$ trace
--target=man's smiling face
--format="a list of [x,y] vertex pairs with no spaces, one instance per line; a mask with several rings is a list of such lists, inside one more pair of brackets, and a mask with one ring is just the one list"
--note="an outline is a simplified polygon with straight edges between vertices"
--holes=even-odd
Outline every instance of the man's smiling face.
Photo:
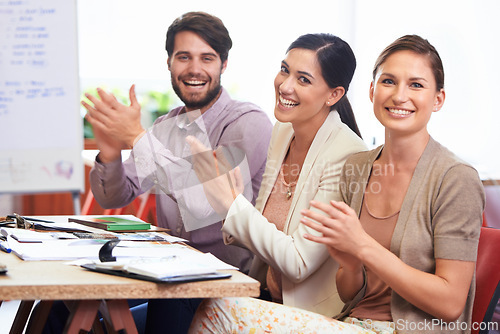
[[169,67],[173,89],[186,106],[186,111],[201,109],[202,113],[210,107],[218,96],[221,90],[220,78],[226,67],[227,61],[222,63],[219,55],[208,43],[195,33],[190,31],[182,31],[176,34],[173,55],[168,60]]

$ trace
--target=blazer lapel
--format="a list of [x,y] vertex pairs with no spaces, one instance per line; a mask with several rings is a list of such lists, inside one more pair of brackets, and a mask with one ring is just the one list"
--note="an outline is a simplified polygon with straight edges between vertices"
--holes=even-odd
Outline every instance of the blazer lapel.
[[263,181],[265,181],[261,185],[264,189],[262,195],[263,195],[263,199],[261,203],[262,207],[256,208],[261,212],[262,212],[273,189],[276,181],[279,176],[280,169],[293,137],[294,133],[293,129],[290,123],[282,123],[276,134],[276,139],[273,145],[272,152],[267,162],[265,174],[267,174]]
[[328,140],[338,129],[337,122],[340,122],[340,118],[337,112],[331,111],[325,121],[318,131],[309,149],[300,172],[291,205],[287,218],[285,226],[285,230],[288,230],[290,220],[295,210],[297,203],[301,197],[302,191],[307,182],[322,148]]

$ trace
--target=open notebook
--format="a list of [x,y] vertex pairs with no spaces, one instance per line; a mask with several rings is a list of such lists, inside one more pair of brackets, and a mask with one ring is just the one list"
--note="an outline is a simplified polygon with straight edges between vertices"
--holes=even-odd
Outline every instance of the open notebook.
[[209,253],[202,253],[187,247],[174,249],[170,254],[159,257],[141,257],[117,258],[111,255],[112,250],[118,243],[118,241],[110,241],[100,249],[99,259],[82,265],[82,267],[94,271],[121,276],[158,282],[185,282],[202,280],[226,278],[231,277],[231,273],[221,272],[218,270],[238,269],[226,263]]
[[82,267],[93,271],[125,277],[158,282],[176,283],[216,279],[229,278],[232,274],[225,272],[218,272],[216,266],[197,262],[187,262],[179,258],[152,258],[127,261],[109,262],[98,262],[83,264]]

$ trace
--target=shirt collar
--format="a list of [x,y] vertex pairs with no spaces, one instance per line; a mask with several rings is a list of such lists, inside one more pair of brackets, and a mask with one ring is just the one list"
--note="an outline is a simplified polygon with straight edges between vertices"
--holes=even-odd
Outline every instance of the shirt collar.
[[198,125],[200,124],[202,117],[198,117],[202,115],[201,114],[199,110],[196,110],[188,112],[192,115],[198,116],[194,121],[190,121],[188,117],[188,113],[186,112],[182,112],[175,117],[175,121],[176,125],[179,129],[186,129],[186,130],[193,126]]
[[[196,125],[200,128],[204,128],[216,121],[224,106],[230,101],[230,97],[226,90],[222,86],[221,88],[222,92],[218,98],[213,105],[202,114],[201,117],[197,117],[194,121],[190,122],[186,112],[182,112],[177,115],[176,120],[176,125],[181,129],[187,129],[192,126]],[[194,111],[190,111],[190,113],[196,113],[200,114],[199,110]]]

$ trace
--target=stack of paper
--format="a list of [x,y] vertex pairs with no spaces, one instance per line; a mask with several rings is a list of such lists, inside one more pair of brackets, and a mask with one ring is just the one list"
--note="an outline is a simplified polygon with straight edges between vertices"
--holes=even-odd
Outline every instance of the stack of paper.
[[1,228],[0,232],[3,236],[8,237],[10,236],[13,239],[19,242],[34,242],[53,241],[57,239],[78,239],[75,235],[65,232],[39,232],[31,230],[20,229],[8,228]]

